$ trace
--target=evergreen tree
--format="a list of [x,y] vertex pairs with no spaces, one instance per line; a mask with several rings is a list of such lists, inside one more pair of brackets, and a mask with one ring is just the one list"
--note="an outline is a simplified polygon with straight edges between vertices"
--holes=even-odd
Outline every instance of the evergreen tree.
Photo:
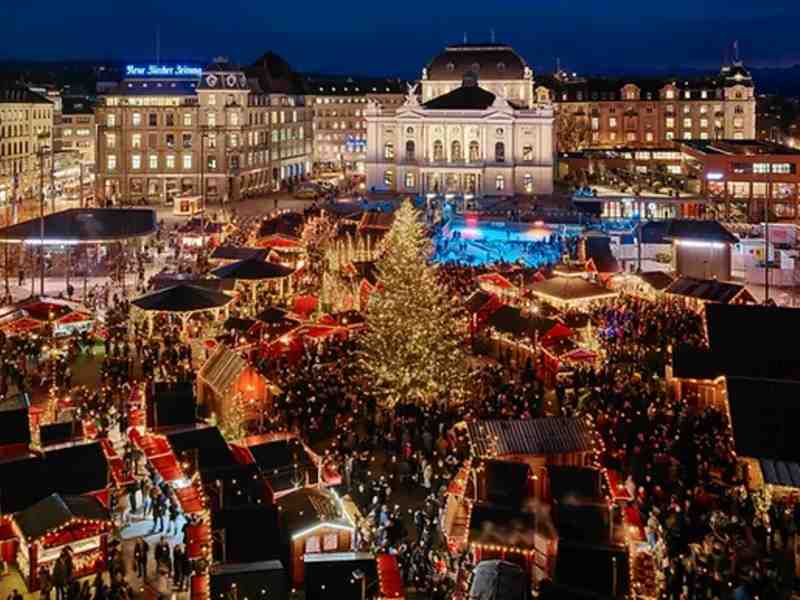
[[371,298],[367,314],[367,330],[361,338],[360,358],[373,393],[384,408],[392,408],[398,403],[416,403],[425,405],[440,402],[454,403],[462,400],[469,373],[466,356],[461,346],[463,331],[456,309],[437,280],[435,269],[426,262],[430,242],[425,236],[417,213],[408,201],[397,210],[395,220],[383,243],[383,253],[377,264],[380,291]]

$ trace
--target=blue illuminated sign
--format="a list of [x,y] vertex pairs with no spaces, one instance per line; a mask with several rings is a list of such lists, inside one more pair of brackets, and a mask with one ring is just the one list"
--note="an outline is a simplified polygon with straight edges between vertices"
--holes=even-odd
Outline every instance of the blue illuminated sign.
[[199,78],[202,74],[202,68],[189,66],[180,64],[171,66],[161,65],[149,65],[126,65],[125,72],[126,77],[184,77]]

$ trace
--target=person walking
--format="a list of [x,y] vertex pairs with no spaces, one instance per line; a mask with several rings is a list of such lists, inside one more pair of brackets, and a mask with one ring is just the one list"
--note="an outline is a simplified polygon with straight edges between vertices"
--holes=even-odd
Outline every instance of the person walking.
[[149,550],[149,546],[144,537],[138,539],[134,548],[134,560],[137,571],[137,575],[144,581],[147,579],[147,566]]
[[178,589],[178,591],[182,591],[183,587],[184,579],[186,576],[184,569],[184,554],[185,552],[181,544],[177,544],[174,548],[172,557],[173,571],[173,579],[174,587]]

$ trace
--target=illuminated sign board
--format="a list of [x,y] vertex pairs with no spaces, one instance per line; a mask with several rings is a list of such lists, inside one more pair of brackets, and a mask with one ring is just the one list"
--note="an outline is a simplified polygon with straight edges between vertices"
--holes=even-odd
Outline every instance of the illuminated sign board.
[[710,172],[706,174],[706,179],[712,181],[718,181],[723,179],[724,177],[722,173],[714,172]]
[[125,72],[126,77],[175,77],[198,78],[202,76],[202,68],[178,64],[170,66],[162,65],[126,65]]

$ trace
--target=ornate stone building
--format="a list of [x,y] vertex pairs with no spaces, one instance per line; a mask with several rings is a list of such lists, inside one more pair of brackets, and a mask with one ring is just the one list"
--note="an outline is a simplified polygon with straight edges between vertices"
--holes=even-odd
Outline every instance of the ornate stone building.
[[393,110],[386,110],[372,102],[365,111],[367,126],[367,189],[401,193],[472,194],[482,196],[503,196],[552,193],[554,156],[553,111],[550,103],[537,103],[533,96],[533,73],[523,59],[508,46],[496,44],[465,44],[449,46],[424,69],[418,90],[422,101],[410,87],[404,104]]
[[752,76],[739,61],[723,66],[717,76],[691,79],[682,78],[654,79],[635,78],[631,79],[586,78],[560,71],[551,77],[539,79],[534,88],[536,97],[543,102],[554,101],[557,115],[559,151],[573,151],[585,148],[640,147],[671,147],[674,140],[756,139],[756,101]]

